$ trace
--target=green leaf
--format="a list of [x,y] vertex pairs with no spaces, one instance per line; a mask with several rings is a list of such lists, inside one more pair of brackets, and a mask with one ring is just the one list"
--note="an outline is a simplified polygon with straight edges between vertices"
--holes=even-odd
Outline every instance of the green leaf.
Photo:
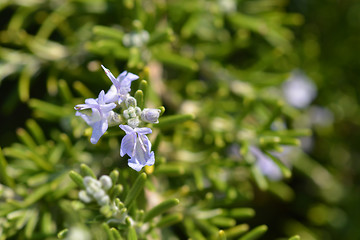
[[136,240],[138,239],[136,231],[134,227],[129,227],[128,230],[127,239],[130,240]]
[[30,135],[25,129],[21,128],[19,128],[19,130],[18,128],[16,132],[17,134],[17,135],[22,142],[31,149],[32,149],[36,148],[36,144],[35,142]]
[[19,83],[18,87],[20,100],[23,102],[26,102],[29,98],[30,93],[30,89],[31,73],[29,68],[27,67],[25,67],[23,71],[22,71],[19,79]]
[[144,222],[148,222],[149,221],[155,217],[159,215],[173,207],[179,204],[179,200],[174,198],[175,199],[169,199],[164,201],[153,208],[145,213],[144,220]]
[[95,42],[90,42],[86,43],[85,47],[86,47],[88,51],[102,56],[111,56],[115,57],[119,59],[128,59],[130,54],[130,52],[128,48],[123,47],[119,41],[117,41],[105,39],[106,40],[102,40]]
[[127,208],[129,209],[132,204],[133,204],[137,197],[143,189],[147,178],[147,176],[145,173],[141,173],[136,180],[126,196],[124,203]]
[[54,221],[53,221],[51,213],[48,211],[44,212],[43,211],[40,225],[42,231],[46,234],[50,234],[54,233],[56,227]]
[[287,240],[300,240],[301,239],[299,235],[296,235],[291,237]]
[[281,113],[282,105],[283,105],[282,102],[278,101],[279,102],[276,102],[275,108],[272,112],[271,110],[271,114],[270,116],[267,120],[263,125],[262,128],[261,126],[262,131],[269,129],[271,125],[274,121]]
[[217,237],[217,240],[226,240],[227,238],[226,237],[226,233],[222,230],[220,230]]
[[70,171],[69,174],[70,178],[81,188],[84,189],[85,187],[83,181],[83,177],[81,175],[74,171]]
[[37,152],[33,151],[31,151],[27,148],[23,148],[17,146],[17,147],[4,148],[4,155],[16,158],[23,160],[26,159],[30,160],[36,165],[40,168],[46,171],[50,171],[49,172],[53,170],[53,166],[47,161],[45,160],[43,156],[39,156]]
[[241,224],[236,226],[225,230],[225,233],[228,238],[233,238],[237,237],[241,235],[249,230],[249,226],[246,224]]
[[110,230],[113,236],[114,240],[123,240],[123,238],[121,236],[120,232],[115,228],[111,228]]
[[4,183],[11,188],[14,188],[14,180],[8,175],[7,166],[8,164],[5,158],[2,150],[0,146],[0,178],[3,182]]
[[[140,89],[143,93],[143,101],[146,102],[146,98],[148,90],[148,83],[147,81],[143,79],[143,81],[142,79],[139,85],[139,91]],[[143,104],[143,107],[139,107],[142,108],[145,106]]]
[[34,231],[39,219],[39,212],[37,210],[33,210],[30,218],[25,228],[25,234],[26,238],[31,239]]
[[75,81],[73,84],[73,88],[84,98],[94,98],[95,94],[93,94],[91,90],[81,82],[79,81]]
[[104,223],[103,222],[102,227],[104,230],[106,234],[108,240],[115,240],[115,239],[112,232],[111,231],[108,225],[109,224]]
[[238,219],[243,219],[250,218],[255,216],[255,212],[254,209],[250,208],[234,208],[230,210],[228,214],[229,216]]
[[173,66],[178,68],[187,70],[193,72],[193,71],[197,71],[199,67],[196,61],[193,60],[189,58],[184,57],[180,55],[172,53],[171,52],[164,49],[157,49],[153,49],[153,52],[154,58],[165,64]]
[[184,225],[187,233],[191,239],[202,240],[206,240],[206,239],[200,231],[195,227],[194,222],[192,218],[186,218],[184,221]]
[[62,79],[60,80],[59,81],[59,86],[60,94],[63,99],[65,102],[69,102],[71,101],[73,97],[69,87],[66,81]]
[[272,135],[282,137],[300,137],[311,136],[312,134],[312,133],[311,129],[288,129],[284,130],[270,131],[265,131],[260,134],[265,135]]
[[45,116],[52,117],[61,118],[67,115],[70,115],[73,111],[73,109],[70,109],[65,107],[61,107],[51,103],[46,102],[41,100],[35,99],[30,99],[29,102],[29,106],[35,110],[40,111],[38,112],[44,113],[47,115]]
[[183,219],[183,215],[180,213],[174,213],[172,214],[167,215],[163,217],[162,217],[156,225],[157,228],[162,228],[170,226],[174,224],[182,221]]
[[36,202],[42,198],[47,194],[52,191],[52,187],[51,184],[45,184],[39,187],[29,195],[25,198],[23,207],[26,207],[31,205]]
[[117,40],[121,42],[124,34],[124,32],[118,29],[107,27],[99,25],[95,26],[94,25],[93,30],[92,28],[94,34],[101,37],[111,38],[115,40]]
[[81,172],[84,177],[86,176],[90,176],[95,179],[96,179],[96,175],[94,173],[91,168],[90,168],[85,164],[81,164],[80,169],[81,167]]
[[232,227],[236,225],[236,220],[232,218],[220,216],[216,216],[212,218],[208,221],[216,226],[223,228],[227,228]]
[[159,145],[161,141],[162,136],[159,132],[159,134],[157,134],[152,146],[152,150],[156,153],[158,149]]
[[268,184],[266,179],[260,171],[256,165],[252,165],[250,170],[253,178],[254,178],[255,182],[259,188],[260,189],[263,191],[264,191],[268,188]]
[[160,118],[158,124],[154,125],[154,127],[159,128],[166,128],[171,127],[177,124],[180,124],[189,120],[193,120],[196,118],[191,114],[184,114],[182,115],[174,115]]
[[156,44],[160,44],[166,42],[170,42],[174,40],[174,34],[171,28],[168,28],[163,31],[156,32],[152,34],[147,44],[149,46],[155,45]]
[[291,172],[291,171],[282,161],[275,157],[273,155],[266,151],[264,151],[265,154],[270,157],[279,168],[285,178],[291,178],[292,173]]
[[41,128],[36,122],[36,121],[32,119],[28,119],[26,122],[27,127],[32,134],[35,139],[36,140],[38,144],[42,144],[46,142],[46,141],[45,135]]
[[167,163],[156,167],[154,173],[156,175],[161,175],[163,174],[169,176],[177,176],[184,175],[186,171],[185,166],[177,164],[171,164]]
[[201,169],[199,168],[197,168],[193,170],[194,180],[196,186],[199,191],[200,189],[200,191],[204,189],[204,183],[203,178],[204,180],[204,175]]
[[219,229],[212,224],[207,221],[208,220],[202,219],[194,219],[195,225],[199,228],[204,232],[211,236],[213,236],[217,234],[219,230]]
[[269,183],[269,188],[268,190],[276,196],[280,198],[281,200],[286,201],[290,201],[294,199],[295,195],[294,190],[293,192],[292,188],[282,181],[273,181]]
[[142,90],[137,90],[135,93],[135,98],[137,101],[137,106],[142,109],[144,106],[144,94]]
[[268,228],[266,225],[261,225],[253,229],[249,232],[247,233],[242,237],[238,240],[255,240],[259,238],[267,232]]
[[140,49],[136,47],[131,47],[130,49],[128,61],[128,65],[127,63],[128,68],[132,69],[135,68],[139,69],[143,68],[144,63],[142,62]]
[[59,140],[64,144],[66,152],[71,156],[74,156],[76,153],[77,152],[73,150],[73,145],[68,135],[64,133],[61,133],[59,136]]

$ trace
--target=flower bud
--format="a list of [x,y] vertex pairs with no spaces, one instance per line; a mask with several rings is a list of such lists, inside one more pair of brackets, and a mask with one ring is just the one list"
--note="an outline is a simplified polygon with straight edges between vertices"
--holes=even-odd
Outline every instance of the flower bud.
[[86,187],[92,183],[92,181],[93,183],[95,179],[93,179],[93,178],[89,176],[85,176],[83,179],[83,182],[85,186]]
[[152,109],[146,108],[142,111],[141,115],[141,119],[146,122],[153,123],[157,123],[159,122],[158,119],[160,115],[161,110],[159,109]]
[[79,199],[82,201],[86,203],[90,203],[92,200],[90,196],[85,192],[87,191],[81,190],[78,194]]
[[104,190],[102,189],[98,189],[93,195],[94,198],[98,201],[104,197],[105,195],[106,197],[106,194]]
[[107,205],[109,204],[110,200],[109,196],[107,195],[103,196],[102,198],[97,200],[98,204],[102,206]]
[[129,117],[130,119],[129,111],[128,110],[124,110],[123,113],[124,118],[128,119]]
[[108,117],[107,116],[108,125],[111,126],[119,125],[119,124],[121,121],[121,116],[119,114],[112,111],[111,111]]
[[101,176],[99,180],[101,184],[103,189],[105,190],[109,190],[112,186],[112,181],[110,177],[106,175],[102,175],[104,176]]
[[139,107],[135,107],[135,114],[138,116],[142,115],[141,114],[141,109]]
[[92,195],[97,191],[98,191],[99,188],[101,188],[101,184],[97,180],[92,178],[92,177],[87,176],[85,177],[84,178],[84,182],[83,180],[86,190],[86,192],[91,195]]
[[130,118],[134,118],[137,117],[135,108],[134,107],[130,107],[129,106],[128,111]]
[[136,99],[133,97],[130,96],[126,98],[125,103],[127,108],[132,107],[136,107],[137,103]]
[[134,117],[136,118],[132,118],[128,119],[127,123],[130,127],[134,128],[138,127],[138,126],[140,123],[140,121],[138,117]]

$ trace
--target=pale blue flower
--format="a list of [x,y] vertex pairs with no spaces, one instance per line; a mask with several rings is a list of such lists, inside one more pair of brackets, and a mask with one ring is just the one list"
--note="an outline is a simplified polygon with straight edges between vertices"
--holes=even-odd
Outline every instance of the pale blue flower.
[[118,102],[118,105],[119,104],[127,98],[128,94],[131,90],[131,82],[139,78],[138,76],[132,73],[125,71],[123,71],[116,79],[109,69],[106,68],[102,65],[101,65],[103,69],[113,84],[105,96],[105,102],[109,103],[110,102]]
[[125,131],[126,135],[123,138],[121,143],[120,154],[123,157],[126,153],[130,158],[128,162],[129,167],[130,167],[139,172],[145,165],[150,166],[154,164],[155,160],[154,153],[151,149],[151,143],[146,135],[151,133],[153,131],[149,128],[133,128],[129,126],[125,125],[119,125],[120,128]]
[[249,151],[250,149],[251,154],[253,154],[257,161],[256,162],[257,167],[259,168],[262,173],[270,179],[273,180],[279,180],[282,178],[282,174],[279,168],[270,157],[266,155],[258,148],[254,146],[250,146]]
[[75,106],[75,110],[92,109],[92,115],[84,114],[78,111],[76,112],[76,116],[81,116],[87,123],[89,125],[93,128],[91,139],[90,138],[91,143],[96,144],[100,138],[106,131],[108,128],[108,118],[114,115],[112,110],[116,107],[116,103],[106,103],[104,97],[105,99],[105,94],[103,89],[99,94],[97,99],[90,98],[85,100],[85,104],[79,104]]
[[304,73],[300,71],[294,71],[288,80],[284,83],[282,87],[285,99],[289,104],[295,107],[300,109],[305,108],[310,105],[315,98],[317,94],[317,88],[310,78]]

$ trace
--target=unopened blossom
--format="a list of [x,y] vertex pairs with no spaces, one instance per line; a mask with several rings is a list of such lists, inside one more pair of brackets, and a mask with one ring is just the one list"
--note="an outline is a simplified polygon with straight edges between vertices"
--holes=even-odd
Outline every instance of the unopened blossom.
[[86,189],[79,192],[79,197],[83,202],[88,203],[92,202],[94,199],[101,206],[108,205],[110,202],[110,198],[107,194],[107,192],[112,186],[112,181],[110,177],[106,175],[104,175],[98,180],[93,178],[89,176],[84,177],[83,181],[85,188]]
[[123,138],[121,143],[120,154],[123,157],[126,153],[130,158],[127,164],[136,171],[140,171],[145,165],[149,166],[153,165],[155,160],[153,151],[151,151],[151,143],[146,135],[151,133],[153,131],[149,128],[133,128],[129,126],[125,125],[119,125],[120,128],[125,131],[126,135]]
[[101,65],[103,69],[113,84],[105,96],[105,102],[109,103],[110,102],[118,102],[118,105],[119,104],[125,100],[131,90],[131,82],[139,78],[138,76],[132,73],[125,71],[123,71],[116,79],[109,69],[106,68],[102,65]]
[[159,122],[158,119],[160,115],[161,111],[160,109],[155,109],[145,108],[141,113],[141,119],[146,122],[151,123],[157,123]]
[[[85,104],[79,104],[75,106],[75,110],[78,110],[76,113],[76,116],[81,116],[87,123],[89,125],[93,128],[91,139],[90,138],[91,143],[96,144],[100,138],[106,131],[108,128],[108,118],[114,115],[112,110],[116,107],[116,103],[106,103],[104,98],[105,94],[103,89],[99,94],[97,99],[90,98],[85,100]],[[79,110],[91,109],[93,114],[89,115],[79,112]]]

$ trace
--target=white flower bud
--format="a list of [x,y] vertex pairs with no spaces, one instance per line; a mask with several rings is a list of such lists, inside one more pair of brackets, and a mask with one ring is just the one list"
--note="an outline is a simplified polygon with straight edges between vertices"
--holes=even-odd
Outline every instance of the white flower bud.
[[93,195],[94,198],[98,201],[105,196],[106,196],[106,194],[104,190],[102,189],[98,189]]
[[108,117],[107,116],[108,125],[111,126],[119,125],[121,122],[121,116],[119,114],[112,111],[111,111]]
[[160,115],[161,111],[160,109],[152,109],[146,108],[142,111],[141,115],[141,119],[146,122],[153,123],[157,123],[159,122],[158,119]]
[[141,36],[140,36],[137,34],[133,34],[132,37],[132,42],[133,46],[139,47],[142,46],[142,40]]
[[97,200],[98,204],[102,206],[107,205],[110,203],[110,199],[108,195],[103,196],[101,199],[99,199]]
[[129,119],[128,119],[127,123],[130,127],[134,128],[138,127],[138,126],[140,123],[140,121],[138,117],[133,118]]
[[101,176],[99,180],[101,184],[103,189],[105,190],[109,190],[112,186],[112,181],[110,177],[106,175],[102,175],[104,176]]
[[141,114],[141,109],[139,107],[135,107],[135,114],[138,116],[142,115]]
[[86,187],[86,192],[91,195],[94,196],[94,194],[100,190],[101,190],[101,183],[96,180],[93,180],[95,181],[89,183]]
[[85,192],[87,191],[81,190],[78,194],[79,199],[82,201],[86,203],[90,203],[92,200],[90,196]]
[[140,34],[141,38],[142,38],[142,42],[145,43],[149,41],[150,37],[149,33],[147,31],[143,30]]
[[133,118],[137,117],[136,110],[134,107],[130,107],[129,106],[128,111],[130,118]]
[[97,192],[99,188],[97,187],[95,186],[97,185],[91,184],[88,186],[87,186],[85,190],[86,190],[87,194],[92,195],[93,195]]
[[124,118],[128,119],[129,117],[130,119],[129,111],[128,110],[124,110],[123,113]]
[[83,182],[86,188],[91,182],[92,182],[96,179],[93,179],[93,178],[89,176],[86,176],[83,178]]
[[127,108],[132,107],[136,107],[137,103],[136,99],[133,97],[130,96],[126,98],[125,103]]

